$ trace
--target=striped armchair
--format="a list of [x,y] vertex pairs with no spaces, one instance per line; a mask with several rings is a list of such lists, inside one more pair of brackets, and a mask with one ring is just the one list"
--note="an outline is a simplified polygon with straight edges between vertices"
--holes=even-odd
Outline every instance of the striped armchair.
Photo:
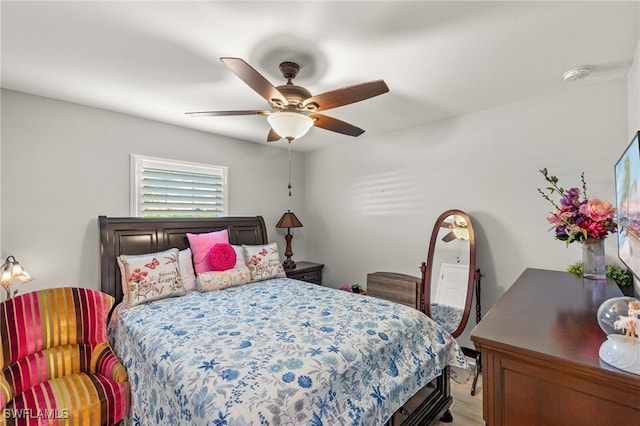
[[126,371],[112,351],[106,337],[107,317],[115,299],[104,293],[89,289],[64,287],[43,290],[20,295],[0,303],[0,368],[0,406],[4,410],[0,417],[0,425],[113,425],[122,420],[128,412],[129,406],[130,390]]

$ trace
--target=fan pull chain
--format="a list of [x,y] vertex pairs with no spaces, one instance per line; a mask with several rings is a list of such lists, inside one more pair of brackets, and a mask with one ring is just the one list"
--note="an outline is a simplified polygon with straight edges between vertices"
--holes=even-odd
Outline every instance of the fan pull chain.
[[291,181],[291,150],[290,148],[291,144],[289,141],[288,148],[288,159],[289,181],[288,185],[289,193],[290,198],[292,194],[291,188],[292,190]]

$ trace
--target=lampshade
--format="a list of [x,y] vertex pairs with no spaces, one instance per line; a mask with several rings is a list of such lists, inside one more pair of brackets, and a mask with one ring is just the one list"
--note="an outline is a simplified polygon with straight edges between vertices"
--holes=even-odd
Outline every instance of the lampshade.
[[290,140],[297,139],[305,135],[309,129],[313,126],[314,121],[309,117],[301,113],[286,111],[281,111],[270,114],[267,118],[267,120],[275,132],[280,136]]
[[33,279],[13,256],[8,256],[3,266],[2,270],[2,274],[0,280],[0,285],[5,286],[11,286],[15,280],[17,280],[24,284],[32,280]]
[[293,212],[288,211],[282,215],[276,226],[278,228],[294,228],[303,227],[302,223],[299,220]]

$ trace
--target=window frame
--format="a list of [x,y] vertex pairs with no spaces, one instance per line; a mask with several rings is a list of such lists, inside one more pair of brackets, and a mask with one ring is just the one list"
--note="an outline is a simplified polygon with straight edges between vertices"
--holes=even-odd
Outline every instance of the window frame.
[[[161,170],[195,173],[220,176],[222,180],[222,211],[221,215],[215,217],[224,217],[228,216],[228,167],[216,165],[162,158],[136,154],[130,154],[130,216],[143,218],[143,197],[142,191],[143,175],[145,168],[153,168]],[[210,215],[204,215],[190,214],[185,212],[184,216],[180,215],[179,217],[213,217]],[[164,215],[159,211],[158,216],[167,217],[173,217],[170,214]]]

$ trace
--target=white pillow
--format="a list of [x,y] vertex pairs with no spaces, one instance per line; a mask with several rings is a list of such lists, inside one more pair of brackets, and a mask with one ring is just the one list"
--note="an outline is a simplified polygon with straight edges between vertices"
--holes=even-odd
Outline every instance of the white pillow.
[[232,246],[236,252],[236,263],[233,269],[237,268],[246,267],[247,265],[243,248],[242,246],[234,245],[232,245]]
[[179,259],[180,273],[182,281],[183,286],[186,292],[192,291],[196,289],[196,279],[195,272],[193,266],[192,253],[190,248],[179,251]]

